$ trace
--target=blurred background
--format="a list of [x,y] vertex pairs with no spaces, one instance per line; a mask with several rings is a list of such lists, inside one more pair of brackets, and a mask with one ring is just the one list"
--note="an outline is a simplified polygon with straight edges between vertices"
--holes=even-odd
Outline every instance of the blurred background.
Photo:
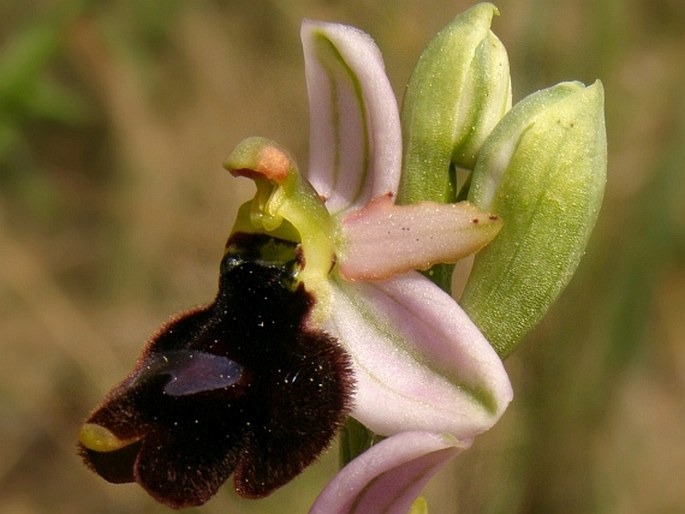
[[[372,34],[384,54],[388,73],[399,98],[420,50],[443,25],[473,3],[460,0],[348,0],[192,1],[79,0],[14,2],[0,1],[0,509],[4,514],[167,513],[136,486],[108,484],[82,466],[75,445],[78,426],[107,390],[127,373],[149,335],[173,313],[213,299],[219,262],[237,204],[252,195],[252,184],[231,178],[221,167],[224,157],[244,136],[265,135],[293,150],[303,168],[307,160],[308,114],[298,27],[303,17],[350,23]],[[605,82],[610,174],[604,206],[587,254],[573,282],[541,325],[506,363],[516,390],[515,400],[503,420],[429,484],[430,513],[685,513],[685,134],[685,3],[680,0],[501,0],[493,28],[509,51],[515,102],[535,90],[568,79]],[[294,482],[263,501],[240,500],[226,487],[197,513],[303,513],[336,468],[335,450]]]

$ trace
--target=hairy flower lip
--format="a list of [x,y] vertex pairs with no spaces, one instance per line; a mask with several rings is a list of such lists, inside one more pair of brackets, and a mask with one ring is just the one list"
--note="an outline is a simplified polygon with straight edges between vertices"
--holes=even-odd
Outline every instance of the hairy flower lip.
[[354,380],[347,355],[334,339],[306,322],[314,301],[301,284],[294,288],[293,259],[297,260],[296,244],[285,240],[274,242],[282,248],[273,248],[273,238],[263,234],[238,234],[232,235],[222,261],[219,291],[214,303],[174,318],[149,342],[140,361],[129,377],[122,381],[88,419],[81,430],[81,454],[89,468],[113,483],[137,482],[157,500],[175,509],[204,504],[232,474],[237,493],[250,498],[263,497],[292,479],[327,447],[350,409]]

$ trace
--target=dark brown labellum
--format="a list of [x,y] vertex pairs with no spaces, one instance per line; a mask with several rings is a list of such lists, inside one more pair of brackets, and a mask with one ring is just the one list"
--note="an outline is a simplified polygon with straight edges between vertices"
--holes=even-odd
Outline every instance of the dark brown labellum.
[[107,396],[103,404],[89,417],[81,435],[81,452],[87,465],[110,482],[138,482],[158,500],[176,509],[206,502],[232,473],[237,493],[247,497],[263,497],[293,478],[329,445],[351,407],[353,381],[350,359],[334,338],[308,323],[314,299],[296,279],[302,264],[296,244],[264,235],[239,233],[229,239],[221,265],[219,291],[214,303],[178,316],[159,331],[148,344],[135,370]]

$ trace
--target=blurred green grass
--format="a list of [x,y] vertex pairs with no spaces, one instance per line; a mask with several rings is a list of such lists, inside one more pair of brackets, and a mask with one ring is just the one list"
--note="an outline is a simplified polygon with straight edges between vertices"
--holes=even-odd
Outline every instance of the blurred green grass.
[[[472,4],[461,1],[429,0],[388,2],[315,0],[227,1],[46,1],[0,3],[0,510],[6,514],[167,512],[134,486],[111,486],[83,468],[75,451],[75,434],[82,419],[129,368],[146,338],[172,313],[212,299],[218,263],[236,205],[251,194],[251,185],[229,177],[220,167],[224,157],[244,136],[265,135],[290,148],[306,166],[308,114],[298,27],[303,17],[350,23],[370,32],[384,53],[388,73],[399,97],[422,46],[453,16]],[[502,421],[433,481],[427,491],[432,513],[672,513],[685,511],[685,415],[685,183],[685,4],[679,0],[585,0],[579,1],[503,0],[493,26],[510,53],[515,99],[564,79],[605,82],[609,155],[609,180],[604,208],[586,256],[568,290],[524,347],[507,360],[517,397]],[[303,512],[336,467],[334,450],[320,464],[269,499],[257,502],[236,499],[228,486],[199,512]]]

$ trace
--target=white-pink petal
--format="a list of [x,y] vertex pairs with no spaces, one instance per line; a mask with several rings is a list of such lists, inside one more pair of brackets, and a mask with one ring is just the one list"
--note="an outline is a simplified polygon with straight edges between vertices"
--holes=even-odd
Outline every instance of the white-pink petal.
[[310,514],[366,514],[370,513],[407,514],[413,502],[430,478],[442,467],[461,451],[469,446],[470,442],[459,442],[450,436],[427,432],[403,432],[382,441],[362,454],[342,469],[321,493],[310,510]]
[[399,182],[401,161],[401,133],[398,109],[393,90],[385,73],[382,55],[369,35],[355,28],[339,24],[307,21],[302,24],[301,36],[305,59],[305,68],[310,110],[310,155],[307,179],[326,200],[327,209],[334,214],[363,206],[373,198],[388,193],[396,193]]
[[448,204],[425,202],[408,205],[395,205],[389,194],[375,199],[361,209],[348,214],[341,222],[342,242],[338,257],[340,273],[345,280],[373,280],[386,278],[415,269],[424,270],[438,263],[454,263],[466,256],[479,250],[493,239],[500,230],[502,223],[497,217],[487,213],[467,202]]
[[344,282],[340,280],[333,283],[332,309],[329,330],[337,335],[352,357],[357,383],[353,416],[377,434],[386,435],[415,430],[448,433],[461,440],[470,439],[491,427],[499,418],[513,397],[512,388],[502,362],[486,339],[455,301],[434,284],[417,272],[411,272],[388,280],[371,282]]

